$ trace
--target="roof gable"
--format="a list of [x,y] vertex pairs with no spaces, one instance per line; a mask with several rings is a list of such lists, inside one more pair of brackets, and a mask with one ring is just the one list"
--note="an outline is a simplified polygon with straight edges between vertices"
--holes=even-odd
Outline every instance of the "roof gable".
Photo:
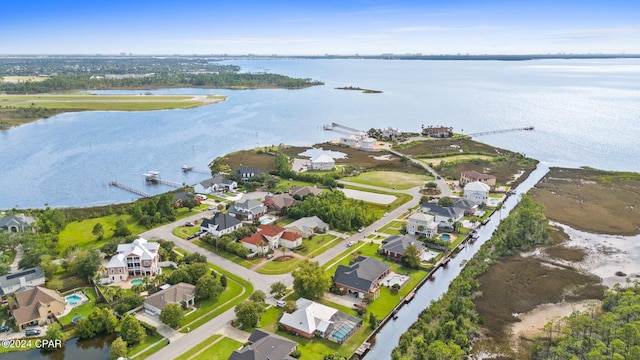
[[403,256],[405,248],[411,244],[415,244],[420,250],[423,246],[423,245],[415,239],[405,236],[395,235],[390,237],[385,240],[386,242],[381,247],[381,249],[390,252]]
[[391,268],[390,266],[376,259],[368,257],[358,257],[355,262],[348,267],[341,265],[336,269],[334,280],[337,283],[357,289],[367,293],[371,288],[372,284]]

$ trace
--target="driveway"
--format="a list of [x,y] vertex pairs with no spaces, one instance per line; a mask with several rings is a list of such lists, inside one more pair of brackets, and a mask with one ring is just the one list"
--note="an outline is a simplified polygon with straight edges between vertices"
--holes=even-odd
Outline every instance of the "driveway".
[[185,335],[177,331],[165,324],[160,321],[158,316],[153,316],[149,314],[144,311],[141,312],[137,312],[135,316],[137,319],[155,327],[158,333],[164,337],[171,340],[171,342],[180,338]]

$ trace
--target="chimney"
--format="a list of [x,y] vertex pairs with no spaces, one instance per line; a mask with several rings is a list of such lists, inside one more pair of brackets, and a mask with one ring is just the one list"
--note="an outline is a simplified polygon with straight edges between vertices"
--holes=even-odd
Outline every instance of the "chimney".
[[23,275],[23,277],[20,277],[19,280],[20,286],[21,288],[26,286],[26,279]]

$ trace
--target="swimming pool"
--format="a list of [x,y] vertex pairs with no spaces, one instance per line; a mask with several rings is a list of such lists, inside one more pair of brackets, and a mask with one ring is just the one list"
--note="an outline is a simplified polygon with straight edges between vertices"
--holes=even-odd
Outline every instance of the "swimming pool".
[[344,324],[339,328],[332,334],[332,338],[336,339],[337,341],[342,343],[350,334],[352,334],[355,327],[353,325],[349,324]]
[[85,316],[83,315],[80,315],[73,317],[71,321],[72,323],[76,323],[78,321],[83,318],[85,318]]
[[130,281],[130,284],[136,286],[134,285],[139,285],[143,283],[143,280],[141,279],[135,279]]
[[497,205],[501,202],[501,198],[490,198],[487,200],[487,204],[490,206],[494,206],[492,207],[499,206]]
[[449,234],[441,234],[440,237],[441,240],[450,241],[451,237]]
[[275,217],[269,216],[264,216],[259,220],[260,224],[265,225],[263,224],[268,224],[275,221],[276,219]]
[[434,251],[430,251],[432,250],[425,252],[421,255],[421,260],[424,261],[428,261],[438,256],[439,253]]
[[83,301],[83,297],[81,296],[76,294],[72,294],[65,297],[65,302],[70,305],[76,305]]

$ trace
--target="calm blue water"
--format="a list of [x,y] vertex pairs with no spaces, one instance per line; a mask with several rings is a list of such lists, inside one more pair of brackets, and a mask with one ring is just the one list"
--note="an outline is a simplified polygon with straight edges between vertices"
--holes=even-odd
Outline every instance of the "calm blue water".
[[[570,166],[589,166],[606,169],[640,171],[640,157],[637,146],[640,135],[640,59],[619,60],[544,60],[519,62],[465,61],[307,60],[232,61],[248,71],[266,71],[321,80],[327,85],[300,90],[250,90],[244,91],[173,89],[154,93],[224,94],[230,96],[226,102],[189,110],[142,112],[93,112],[65,114],[0,133],[0,208],[55,206],[91,206],[135,200],[137,196],[107,185],[108,181],[115,180],[153,194],[171,190],[166,186],[147,187],[141,175],[150,170],[159,170],[162,178],[183,183],[196,183],[207,175],[194,173],[186,175],[179,170],[182,163],[204,168],[214,158],[234,150],[276,144],[307,145],[335,138],[339,134],[321,131],[322,124],[336,122],[363,129],[393,126],[405,131],[419,131],[421,125],[451,125],[455,131],[467,133],[535,125],[535,132],[519,132],[479,137],[481,141],[523,153],[551,165]],[[333,89],[350,85],[385,91],[379,95]]]

